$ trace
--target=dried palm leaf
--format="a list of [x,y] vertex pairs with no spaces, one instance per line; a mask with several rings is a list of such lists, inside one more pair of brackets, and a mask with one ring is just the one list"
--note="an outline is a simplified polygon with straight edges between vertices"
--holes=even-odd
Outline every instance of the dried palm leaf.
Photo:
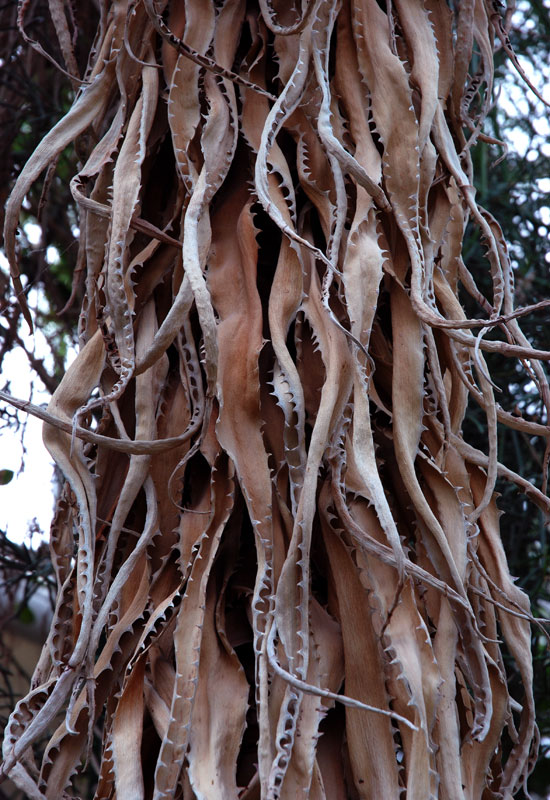
[[[78,263],[88,270],[80,328],[81,350],[45,411],[20,403],[45,421],[44,441],[67,479],[52,527],[52,550],[59,590],[54,621],[28,695],[15,708],[5,733],[2,770],[31,798],[61,798],[81,771],[96,730],[102,737],[96,799],[119,798],[407,798],[411,800],[510,797],[526,782],[536,749],[527,599],[510,578],[500,540],[494,481],[507,479],[548,512],[546,494],[496,461],[498,422],[549,440],[549,427],[515,417],[497,404],[484,352],[520,359],[533,373],[548,413],[550,396],[543,366],[550,353],[531,348],[517,319],[540,308],[514,309],[511,265],[499,224],[476,202],[470,154],[491,102],[494,33],[512,52],[498,11],[489,0],[464,0],[450,7],[427,0],[307,0],[287,2],[117,0],[100,4],[99,35],[81,86],[61,2],[49,3],[63,56],[77,91],[74,105],[37,148],[15,185],[6,210],[5,245],[16,291],[21,295],[15,235],[24,195],[59,153],[87,129],[96,143],[71,183],[83,230]],[[461,251],[467,221],[477,226],[486,244],[493,297],[482,297]],[[487,416],[488,455],[464,442],[461,425],[471,396]],[[514,661],[524,684],[521,704],[508,693],[505,651]],[[480,317],[468,320],[458,295],[465,289],[479,305]],[[47,738],[36,769],[31,752]]]

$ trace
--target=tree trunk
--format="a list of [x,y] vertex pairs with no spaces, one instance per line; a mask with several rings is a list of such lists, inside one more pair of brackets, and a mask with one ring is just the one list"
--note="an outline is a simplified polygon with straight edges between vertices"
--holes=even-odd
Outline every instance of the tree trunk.
[[[93,747],[99,758],[96,798],[192,798],[472,800],[512,796],[525,781],[536,749],[528,598],[512,583],[500,539],[495,490],[497,476],[513,481],[545,510],[547,497],[497,462],[497,422],[540,436],[544,427],[513,416],[496,403],[485,354],[495,353],[529,362],[546,404],[550,393],[539,361],[549,355],[530,348],[514,316],[512,269],[501,231],[493,217],[476,203],[470,154],[491,102],[493,38],[508,40],[491,0],[446,4],[428,0],[312,0],[300,3],[236,0],[168,2],[102,3],[97,38],[72,108],[40,144],[18,179],[6,211],[5,245],[17,290],[16,228],[24,195],[46,167],[73,141],[87,157],[71,184],[80,215],[80,259],[87,271],[79,331],[81,350],[49,404],[43,440],[67,479],[51,529],[51,548],[59,589],[54,621],[28,695],[16,708],[4,735],[4,771],[31,797],[61,798],[78,780]],[[468,221],[485,241],[493,294],[485,299],[460,255]],[[487,418],[487,454],[463,441],[462,424],[470,400],[482,406]],[[76,78],[71,28],[61,3],[50,3],[66,70]],[[506,681],[510,670],[520,673],[524,696],[511,700]],[[468,319],[462,305],[467,293],[478,304],[479,318]]]

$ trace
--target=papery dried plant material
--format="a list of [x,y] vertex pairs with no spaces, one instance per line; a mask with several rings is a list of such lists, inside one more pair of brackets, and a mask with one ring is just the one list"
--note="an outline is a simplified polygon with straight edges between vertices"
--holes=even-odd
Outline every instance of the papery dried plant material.
[[[472,800],[487,792],[510,798],[526,781],[536,749],[527,599],[510,578],[500,540],[495,490],[496,477],[510,481],[545,512],[550,504],[544,492],[497,460],[498,423],[550,441],[548,425],[519,418],[497,403],[485,352],[521,359],[549,410],[550,392],[542,363],[550,353],[531,348],[517,321],[550,302],[514,309],[511,261],[498,222],[476,203],[470,155],[491,102],[493,31],[510,47],[494,6],[479,0],[456,3],[311,0],[293,4],[266,1],[102,2],[95,46],[80,87],[66,5],[52,0],[50,7],[66,67],[78,89],[73,107],[42,142],[18,178],[6,210],[5,245],[16,292],[21,295],[15,235],[25,193],[65,148],[86,130],[93,144],[71,186],[83,232],[77,270],[87,270],[79,331],[81,350],[45,411],[2,392],[0,398],[44,419],[44,441],[67,479],[50,532],[59,594],[51,629],[28,696],[18,704],[5,731],[3,769],[29,797],[57,798],[70,788],[94,745],[100,756],[96,797],[169,798],[431,798]],[[492,297],[483,297],[463,255],[463,236],[470,220],[485,241]],[[483,454],[463,439],[462,423],[471,398],[487,417],[489,451]],[[524,684],[521,704],[507,692],[511,657]],[[479,305],[479,317],[468,318],[460,302],[462,289]]]

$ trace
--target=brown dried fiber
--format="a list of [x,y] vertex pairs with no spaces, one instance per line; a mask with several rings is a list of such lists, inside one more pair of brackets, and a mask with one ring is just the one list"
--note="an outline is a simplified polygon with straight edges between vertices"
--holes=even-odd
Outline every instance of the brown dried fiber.
[[[6,212],[5,248],[19,292],[15,233],[25,193],[57,155],[85,132],[94,143],[71,188],[80,210],[81,258],[87,267],[78,356],[44,412],[23,404],[46,420],[43,440],[67,479],[50,534],[59,591],[54,620],[28,696],[16,706],[5,733],[3,769],[31,799],[66,797],[98,731],[102,741],[96,800],[263,798],[455,800],[509,798],[525,783],[537,746],[531,679],[529,602],[510,578],[500,538],[494,483],[500,475],[548,511],[546,495],[496,461],[498,422],[549,439],[550,428],[513,416],[497,404],[484,353],[495,352],[527,362],[549,414],[550,394],[543,366],[550,353],[532,349],[519,328],[510,261],[499,224],[476,202],[470,153],[491,101],[494,35],[510,46],[492,0],[461,0],[448,6],[435,0],[302,0],[301,4],[263,0],[101,1],[98,32],[86,74],[79,79],[62,0],[49,2],[67,70],[77,91],[73,107],[39,145],[15,184]],[[461,252],[467,222],[477,226],[485,243],[493,297],[482,298]],[[488,425],[487,455],[465,443],[460,429],[470,400],[484,408]],[[503,647],[512,656],[525,688],[521,706],[509,697]],[[482,319],[467,319],[458,297],[465,290],[479,302]]]

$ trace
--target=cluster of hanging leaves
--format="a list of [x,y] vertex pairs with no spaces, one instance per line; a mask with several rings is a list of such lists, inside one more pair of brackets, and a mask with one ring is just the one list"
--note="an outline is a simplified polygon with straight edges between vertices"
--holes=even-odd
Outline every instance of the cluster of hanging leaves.
[[[531,375],[548,411],[550,395],[542,364],[550,354],[529,346],[517,318],[535,308],[514,309],[511,262],[498,222],[475,201],[470,155],[492,101],[492,55],[496,39],[514,60],[499,8],[489,0],[465,0],[450,7],[436,0],[311,0],[300,4],[219,0],[101,2],[97,35],[84,76],[78,76],[70,24],[62,0],[50,1],[50,11],[77,100],[34,152],[19,177],[6,209],[5,247],[18,293],[16,230],[24,196],[40,175],[73,141],[85,156],[70,186],[80,211],[80,249],[75,274],[85,271],[79,352],[46,410],[18,404],[45,419],[44,441],[67,480],[51,527],[51,551],[59,589],[53,622],[28,695],[17,704],[5,731],[2,768],[30,798],[70,798],[76,775],[97,760],[99,798],[382,798],[510,798],[525,782],[536,752],[528,598],[511,580],[500,540],[495,481],[503,477],[545,511],[550,507],[544,491],[497,461],[497,422],[548,442],[549,427],[500,407],[489,372],[492,353],[510,358]],[[484,297],[461,255],[466,223],[475,225],[484,243],[493,295]],[[480,405],[487,419],[487,453],[470,446],[460,434],[468,401]],[[523,698],[509,697],[506,668],[512,661],[523,679]],[[478,304],[479,316],[467,319],[461,300],[467,294]]]

